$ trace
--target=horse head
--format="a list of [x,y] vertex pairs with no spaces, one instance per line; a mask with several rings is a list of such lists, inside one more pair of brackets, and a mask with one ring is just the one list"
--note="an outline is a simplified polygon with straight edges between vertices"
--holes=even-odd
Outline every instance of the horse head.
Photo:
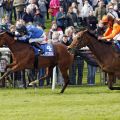
[[84,47],[88,45],[88,39],[84,38],[86,37],[86,32],[87,34],[88,30],[83,30],[85,31],[81,31],[77,33],[75,37],[74,37],[72,42],[70,46],[68,46],[68,49],[75,48],[80,48]]

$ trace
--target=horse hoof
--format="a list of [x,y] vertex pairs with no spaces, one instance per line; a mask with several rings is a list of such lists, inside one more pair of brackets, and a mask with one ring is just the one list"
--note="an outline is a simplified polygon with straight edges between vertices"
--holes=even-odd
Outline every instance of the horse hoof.
[[33,83],[29,83],[29,86],[33,86],[34,84]]
[[110,90],[114,90],[114,88],[113,87],[109,87]]

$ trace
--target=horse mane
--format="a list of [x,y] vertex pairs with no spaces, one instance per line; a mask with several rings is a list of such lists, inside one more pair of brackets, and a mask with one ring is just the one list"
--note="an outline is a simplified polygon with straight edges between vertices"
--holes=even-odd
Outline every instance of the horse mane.
[[109,45],[113,44],[112,43],[112,41],[100,40],[98,40],[97,36],[96,36],[88,30],[87,32],[90,36],[95,38],[95,39],[99,41],[97,42],[103,43]]
[[12,37],[15,37],[15,34],[7,30],[6,33]]
[[[15,34],[9,31],[9,30],[4,32],[6,32],[6,33],[14,39],[15,35]],[[28,43],[18,40],[15,41],[15,42],[24,44],[28,44],[29,45]]]

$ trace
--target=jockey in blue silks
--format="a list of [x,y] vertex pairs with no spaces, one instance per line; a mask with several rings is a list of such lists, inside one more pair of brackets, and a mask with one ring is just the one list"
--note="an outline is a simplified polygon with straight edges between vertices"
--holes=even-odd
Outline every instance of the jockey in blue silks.
[[23,25],[19,25],[17,26],[16,24],[16,29],[18,33],[16,34],[17,40],[19,40],[25,43],[30,43],[33,47],[36,55],[40,54],[38,53],[41,52],[42,54],[42,51],[40,47],[41,46],[37,44],[40,43],[44,40],[46,39],[46,37],[43,30],[39,28],[38,28],[32,24],[28,24],[27,26]]

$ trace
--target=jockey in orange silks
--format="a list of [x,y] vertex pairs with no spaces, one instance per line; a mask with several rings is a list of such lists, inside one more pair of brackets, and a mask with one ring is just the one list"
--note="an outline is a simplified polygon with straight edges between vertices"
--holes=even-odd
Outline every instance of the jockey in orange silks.
[[120,40],[120,20],[118,19],[116,19],[109,15],[104,15],[101,21],[105,26],[107,26],[106,32],[104,33],[103,37],[98,38],[101,39],[106,39],[108,41],[112,40],[110,39],[116,40]]

